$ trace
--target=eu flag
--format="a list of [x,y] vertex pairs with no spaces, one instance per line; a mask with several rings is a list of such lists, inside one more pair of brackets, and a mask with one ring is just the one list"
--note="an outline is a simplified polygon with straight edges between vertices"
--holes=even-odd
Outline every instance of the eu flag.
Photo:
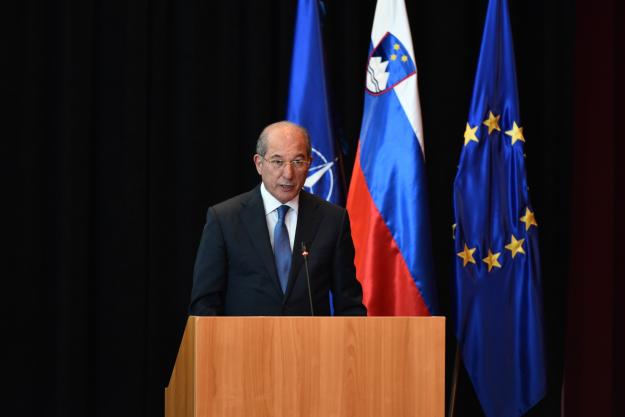
[[322,36],[319,15],[319,0],[300,0],[298,4],[294,40],[287,114],[287,120],[294,122],[306,128],[311,136],[313,159],[305,185],[306,190],[338,205],[344,205],[344,182],[332,124],[326,79]]
[[452,286],[453,320],[457,339],[464,363],[484,412],[489,417],[522,415],[545,395],[546,383],[541,281],[537,231],[538,227],[529,197],[525,166],[524,145],[526,140],[520,115],[517,90],[514,53],[506,0],[489,0],[469,115],[465,127],[463,147],[454,186],[454,199],[455,278]]

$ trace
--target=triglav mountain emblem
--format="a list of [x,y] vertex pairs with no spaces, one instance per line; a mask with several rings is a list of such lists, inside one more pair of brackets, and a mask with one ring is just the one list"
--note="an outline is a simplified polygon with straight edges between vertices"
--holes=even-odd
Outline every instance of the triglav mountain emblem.
[[380,95],[389,91],[404,80],[416,72],[416,66],[404,46],[392,33],[388,32],[371,52],[368,62],[366,80],[366,89],[368,93],[375,95]]

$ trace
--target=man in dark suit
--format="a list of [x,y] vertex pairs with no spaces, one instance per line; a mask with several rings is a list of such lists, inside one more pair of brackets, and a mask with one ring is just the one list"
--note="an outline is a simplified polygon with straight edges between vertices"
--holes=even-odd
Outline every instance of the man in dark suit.
[[189,311],[190,315],[310,315],[311,311],[302,247],[303,242],[309,252],[308,261],[314,315],[330,315],[330,290],[335,315],[366,315],[366,309],[362,303],[362,288],[355,275],[353,243],[347,211],[302,190],[311,160],[311,146],[307,131],[298,125],[288,122],[277,122],[265,128],[258,139],[254,163],[262,179],[261,184],[250,191],[209,208],[195,264],[193,286]]

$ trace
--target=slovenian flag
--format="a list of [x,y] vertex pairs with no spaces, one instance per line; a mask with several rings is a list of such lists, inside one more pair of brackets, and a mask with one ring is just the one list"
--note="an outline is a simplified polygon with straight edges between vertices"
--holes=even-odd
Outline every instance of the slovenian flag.
[[347,201],[356,253],[357,275],[363,286],[364,300],[370,315],[431,315],[437,313],[437,298],[433,269],[425,171],[424,146],[416,67],[410,30],[404,0],[378,0],[373,24],[367,70],[364,109],[358,148]]

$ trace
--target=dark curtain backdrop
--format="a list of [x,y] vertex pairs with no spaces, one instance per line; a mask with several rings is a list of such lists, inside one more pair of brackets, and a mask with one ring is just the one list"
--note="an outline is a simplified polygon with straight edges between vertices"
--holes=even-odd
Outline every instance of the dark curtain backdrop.
[[[3,60],[3,163],[6,257],[3,294],[6,354],[4,380],[10,386],[0,407],[4,416],[162,416],[164,387],[167,383],[184,327],[194,261],[207,207],[252,187],[260,181],[251,163],[255,140],[264,125],[283,118],[285,112],[296,1],[286,1],[42,1],[26,0],[5,5],[2,28]],[[559,416],[563,375],[567,285],[570,264],[571,182],[573,146],[575,5],[572,0],[534,1],[510,0],[531,194],[540,227],[549,379],[549,395],[529,414],[539,416]],[[462,143],[487,0],[449,2],[408,0],[407,4],[415,48],[423,112],[434,249],[440,302],[445,315],[450,309],[449,289],[454,255],[451,239],[452,209],[451,188]],[[329,77],[349,181],[362,113],[364,76],[375,0],[327,1],[324,27]],[[481,415],[468,378],[461,372],[458,390],[458,415]],[[454,338],[448,331],[448,378],[453,368]]]
[[566,416],[625,416],[625,362],[622,355],[625,350],[625,305],[622,300],[625,293],[625,242],[623,238],[625,234],[625,170],[623,164],[625,149],[623,126],[625,119],[625,62],[625,2],[601,0],[597,2],[577,2],[574,66],[575,70],[574,137],[571,220],[571,271],[568,284],[567,329],[565,341],[565,382],[563,392],[563,407]]

